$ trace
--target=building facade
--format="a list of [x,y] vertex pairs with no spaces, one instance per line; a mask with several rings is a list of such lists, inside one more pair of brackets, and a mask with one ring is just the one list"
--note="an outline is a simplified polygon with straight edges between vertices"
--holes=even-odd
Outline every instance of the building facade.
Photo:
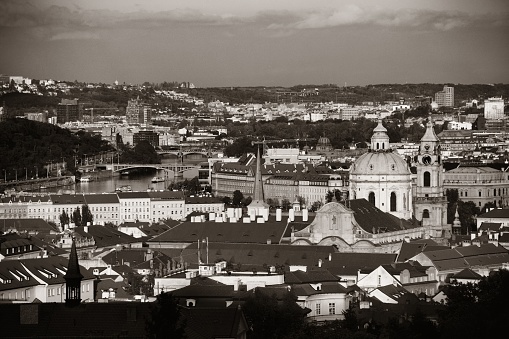
[[489,120],[498,119],[503,119],[505,118],[504,109],[504,101],[502,97],[490,97],[484,101],[484,115],[485,119]]
[[454,107],[454,87],[446,86],[444,86],[443,90],[436,93],[435,96],[435,102],[437,103],[438,107]]
[[151,106],[145,103],[138,98],[129,100],[126,110],[126,118],[128,124],[142,124],[147,125],[151,123],[151,113],[152,111]]

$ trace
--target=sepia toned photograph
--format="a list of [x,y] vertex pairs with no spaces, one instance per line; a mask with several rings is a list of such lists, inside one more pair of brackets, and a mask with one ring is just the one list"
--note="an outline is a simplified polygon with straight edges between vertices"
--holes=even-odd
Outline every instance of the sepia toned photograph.
[[506,332],[509,295],[509,2],[504,0],[44,0],[0,0],[0,337],[5,338],[100,338],[285,339],[496,338]]

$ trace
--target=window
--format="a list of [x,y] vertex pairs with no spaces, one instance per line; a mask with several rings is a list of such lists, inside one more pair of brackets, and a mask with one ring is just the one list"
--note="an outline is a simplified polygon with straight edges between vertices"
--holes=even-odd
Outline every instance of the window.
[[422,215],[423,218],[429,218],[429,210],[425,209],[424,208]]
[[425,173],[424,171],[423,177],[424,183],[424,187],[430,187],[431,185],[431,177],[430,172],[426,171]]
[[370,192],[368,197],[368,201],[374,205],[375,205],[375,196],[374,192]]
[[390,211],[395,211],[397,210],[396,205],[396,196],[395,192],[392,192],[390,198]]
[[321,313],[321,304],[317,303],[315,306],[315,315],[320,315]]
[[335,313],[335,303],[329,303],[329,313],[330,315],[334,315]]

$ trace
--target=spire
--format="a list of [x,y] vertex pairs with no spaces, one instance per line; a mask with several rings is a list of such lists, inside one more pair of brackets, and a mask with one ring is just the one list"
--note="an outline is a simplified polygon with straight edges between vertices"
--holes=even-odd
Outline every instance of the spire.
[[66,281],[66,298],[65,300],[66,306],[70,306],[70,307],[79,305],[81,301],[81,280],[83,279],[83,275],[81,274],[78,259],[75,241],[75,238],[73,238],[69,261],[66,274],[63,276]]
[[253,200],[256,201],[264,201],[264,197],[263,184],[261,170],[261,161],[260,150],[258,146],[257,151],[256,169],[255,178],[253,192],[253,196],[254,196]]
[[458,205],[456,205],[456,209],[454,217],[453,226],[452,224],[453,228],[454,234],[458,234],[458,236],[461,232],[461,222],[459,218],[458,207]]
[[426,130],[424,135],[421,140],[422,141],[435,142],[439,142],[439,139],[435,133],[434,129],[433,128],[433,124],[431,116],[431,114],[428,119],[428,121],[426,125]]

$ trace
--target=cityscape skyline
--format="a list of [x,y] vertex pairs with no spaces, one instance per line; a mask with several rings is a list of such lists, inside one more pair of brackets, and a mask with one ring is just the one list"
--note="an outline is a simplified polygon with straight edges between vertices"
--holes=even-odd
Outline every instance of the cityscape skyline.
[[120,1],[95,1],[29,0],[24,2],[3,0],[0,4],[0,43],[4,48],[0,61],[0,73],[42,79],[48,78],[110,83],[114,81],[133,83],[173,81],[189,81],[200,87],[239,86],[284,86],[302,84],[316,84],[361,85],[387,83],[505,83],[509,78],[509,70],[504,66],[509,57],[509,46],[504,42],[509,32],[508,5],[502,0],[477,1],[384,1],[383,6],[377,1],[336,1],[322,0],[311,3],[304,1],[279,1],[273,4],[266,1],[152,1],[139,5],[136,0]]

